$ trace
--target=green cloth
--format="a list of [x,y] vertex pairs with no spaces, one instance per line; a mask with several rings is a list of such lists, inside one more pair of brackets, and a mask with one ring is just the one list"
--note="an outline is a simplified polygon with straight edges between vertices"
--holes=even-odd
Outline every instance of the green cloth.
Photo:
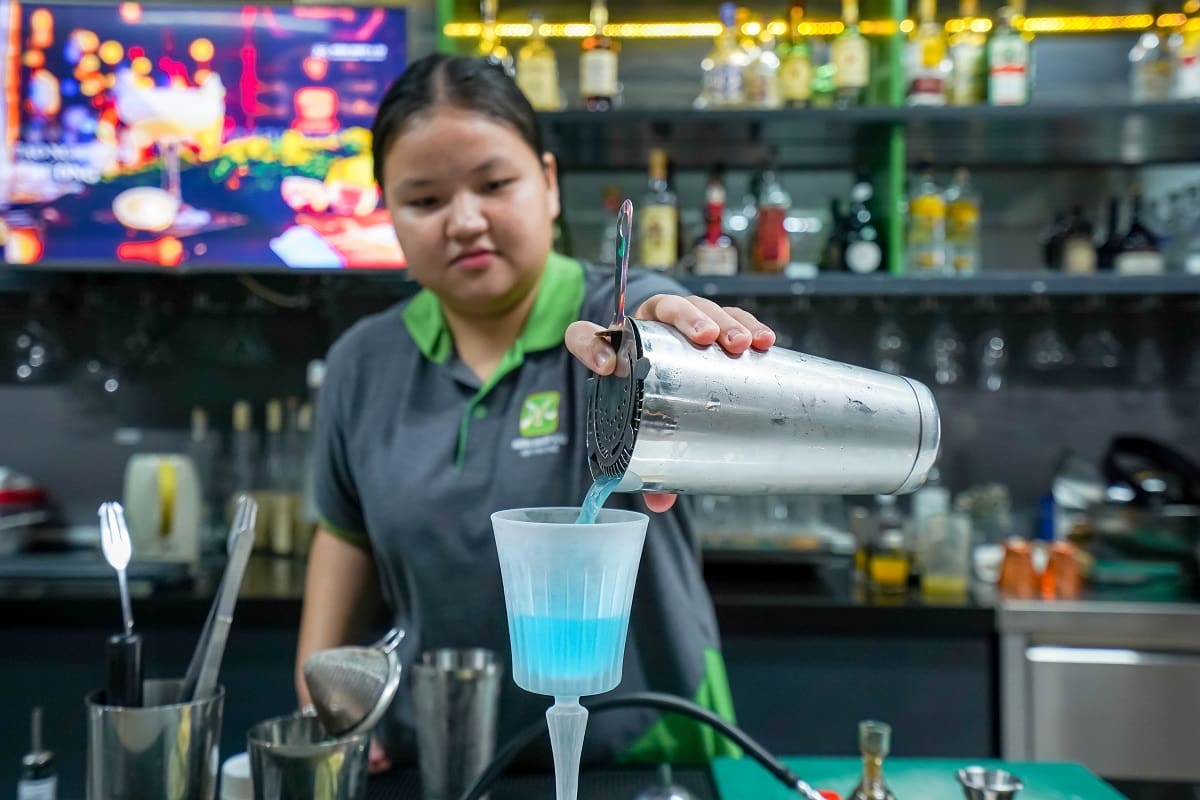
[[[1070,763],[1024,762],[1010,764],[993,760],[967,759],[922,759],[888,758],[884,765],[885,781],[897,798],[916,800],[962,800],[964,793],[956,778],[957,770],[972,765],[1004,768],[1016,775],[1025,787],[1017,796],[1019,800],[1124,800],[1122,795],[1082,766]],[[719,759],[713,763],[712,772],[720,800],[795,800],[796,794],[787,790],[758,763],[748,758],[736,759]],[[784,761],[791,770],[817,790],[833,790],[846,800],[854,790],[861,772],[861,760],[856,758],[802,758],[784,757]]]

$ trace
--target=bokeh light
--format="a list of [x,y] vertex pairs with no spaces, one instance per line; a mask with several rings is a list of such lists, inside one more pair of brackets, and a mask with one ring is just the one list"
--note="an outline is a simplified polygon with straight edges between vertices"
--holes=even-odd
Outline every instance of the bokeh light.
[[106,64],[111,66],[119,63],[124,55],[124,48],[120,43],[113,40],[109,40],[100,45],[99,52],[99,58]]
[[152,64],[150,60],[143,55],[134,59],[131,64],[131,69],[136,75],[143,76],[149,75],[152,69]]
[[139,2],[123,2],[119,7],[119,14],[122,20],[128,24],[135,24],[140,21],[142,14],[142,8]]
[[189,48],[189,54],[197,63],[206,63],[212,60],[215,49],[213,44],[209,39],[203,38],[198,38],[192,42]]

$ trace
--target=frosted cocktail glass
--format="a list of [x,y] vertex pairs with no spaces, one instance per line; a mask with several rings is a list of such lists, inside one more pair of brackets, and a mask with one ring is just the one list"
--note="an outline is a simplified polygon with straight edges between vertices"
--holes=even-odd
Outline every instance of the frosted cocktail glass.
[[508,618],[514,680],[523,690],[556,698],[547,715],[555,766],[557,800],[575,800],[587,711],[578,702],[581,696],[608,692],[620,683],[631,601],[648,521],[644,513],[602,508],[594,524],[578,524],[579,507],[506,510],[492,514]]

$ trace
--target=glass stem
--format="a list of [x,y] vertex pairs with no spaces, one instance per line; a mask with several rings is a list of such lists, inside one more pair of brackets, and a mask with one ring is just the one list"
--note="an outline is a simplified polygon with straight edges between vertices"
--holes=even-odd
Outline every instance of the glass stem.
[[587,709],[579,705],[579,697],[555,697],[555,704],[547,710],[546,715],[553,755],[556,789],[556,800],[577,800],[579,768],[588,713]]

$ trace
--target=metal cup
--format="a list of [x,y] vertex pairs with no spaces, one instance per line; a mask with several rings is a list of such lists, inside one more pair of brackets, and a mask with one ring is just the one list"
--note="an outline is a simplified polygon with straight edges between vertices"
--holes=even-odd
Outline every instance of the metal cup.
[[621,476],[617,492],[690,492],[723,495],[781,494],[886,494],[911,492],[922,484],[936,460],[940,439],[940,417],[931,391],[917,381],[774,347],[765,352],[750,351],[733,358],[718,346],[697,347],[672,326],[627,318],[621,331],[610,334],[617,349],[617,365],[613,374],[594,380],[587,410],[587,449],[592,476]]
[[980,766],[970,766],[959,770],[956,775],[958,781],[963,788],[965,800],[1012,800],[1018,792],[1024,788],[1021,779],[1003,769],[991,769]]
[[187,703],[176,703],[182,680],[148,680],[143,682],[143,705],[139,707],[105,706],[103,690],[87,695],[88,733],[86,787],[88,800],[122,800],[153,797],[168,800],[213,800],[215,794],[224,693],[221,687],[210,697]]
[[440,649],[424,653],[411,670],[419,762],[424,800],[457,800],[476,780],[491,761],[495,748],[501,669],[494,652],[483,649]]
[[317,717],[295,714],[261,721],[248,731],[247,749],[250,759],[254,800],[365,800],[370,733],[366,732],[333,738],[328,736]]

